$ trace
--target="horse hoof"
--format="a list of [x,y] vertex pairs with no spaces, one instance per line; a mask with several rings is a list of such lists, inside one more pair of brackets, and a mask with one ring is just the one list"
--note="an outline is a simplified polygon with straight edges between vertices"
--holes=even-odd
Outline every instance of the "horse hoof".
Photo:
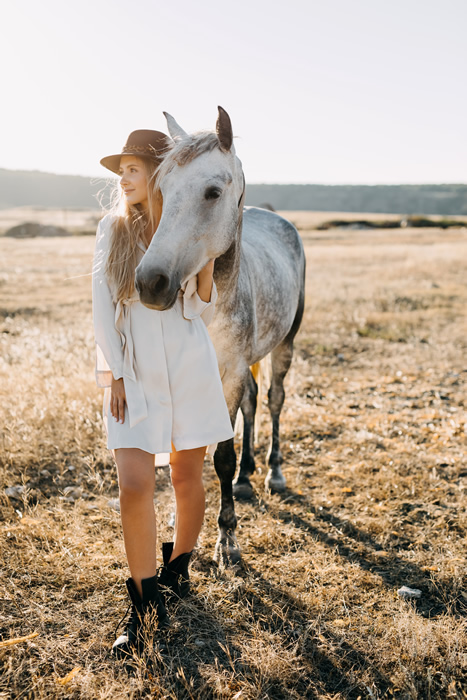
[[276,475],[270,469],[265,480],[265,490],[270,493],[283,493],[286,488],[286,480],[282,474]]
[[241,561],[241,553],[235,538],[233,535],[226,538],[220,535],[216,543],[213,559],[219,566],[231,566],[237,564]]
[[250,482],[238,482],[238,481],[233,484],[233,493],[234,497],[238,500],[250,500],[253,496],[253,489]]

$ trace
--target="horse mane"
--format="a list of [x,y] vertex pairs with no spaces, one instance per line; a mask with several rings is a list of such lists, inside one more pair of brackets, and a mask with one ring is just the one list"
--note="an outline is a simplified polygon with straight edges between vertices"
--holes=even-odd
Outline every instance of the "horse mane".
[[158,170],[156,184],[158,188],[161,181],[173,168],[177,164],[181,166],[190,162],[202,154],[213,151],[216,148],[220,148],[219,141],[216,132],[206,131],[203,131],[192,134],[188,134],[178,141],[173,142],[166,151],[164,157],[163,161]]

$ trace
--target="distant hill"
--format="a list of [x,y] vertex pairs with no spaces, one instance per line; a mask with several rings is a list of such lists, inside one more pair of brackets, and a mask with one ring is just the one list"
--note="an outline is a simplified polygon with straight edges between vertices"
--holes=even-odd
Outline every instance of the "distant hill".
[[[246,204],[259,206],[268,204],[278,210],[305,210],[341,212],[364,212],[435,215],[467,215],[467,184],[417,185],[376,185],[372,186],[354,185],[283,185],[249,184],[246,191]],[[25,206],[64,208],[97,208],[99,192],[105,203],[111,188],[108,180],[78,176],[49,174],[37,171],[17,171],[0,169],[0,209]]]
[[345,212],[365,212],[402,214],[445,215],[467,215],[467,185],[461,184],[423,185],[376,185],[372,186],[356,185],[268,185],[247,185],[246,204],[251,205],[271,204],[276,210],[303,210]]
[[35,171],[20,171],[0,169],[0,209],[5,209],[23,206],[63,208],[88,208],[95,209],[99,206],[97,198],[99,191],[106,186],[105,177],[101,180],[69,175],[60,175]]

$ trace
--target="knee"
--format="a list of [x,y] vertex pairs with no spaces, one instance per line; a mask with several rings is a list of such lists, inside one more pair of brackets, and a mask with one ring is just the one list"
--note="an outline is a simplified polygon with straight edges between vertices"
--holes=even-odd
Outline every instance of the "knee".
[[153,499],[153,484],[148,479],[140,478],[134,475],[128,474],[119,477],[119,490],[120,500],[126,503],[137,502],[149,496]]
[[173,469],[171,471],[171,479],[174,490],[180,495],[186,494],[188,495],[196,490],[204,490],[202,475],[195,474],[188,472],[179,472]]

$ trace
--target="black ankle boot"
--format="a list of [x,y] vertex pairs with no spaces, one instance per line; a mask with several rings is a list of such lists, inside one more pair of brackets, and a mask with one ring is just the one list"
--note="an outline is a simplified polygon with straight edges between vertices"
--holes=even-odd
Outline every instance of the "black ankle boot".
[[142,580],[142,597],[140,596],[133,579],[129,578],[126,582],[127,589],[131,602],[131,611],[129,620],[124,633],[117,638],[112,647],[112,653],[115,657],[120,658],[130,655],[135,651],[141,651],[144,642],[143,631],[144,621],[152,614],[157,621],[158,629],[168,628],[169,620],[163,599],[158,589],[157,576]]
[[189,594],[190,586],[188,568],[192,552],[181,554],[172,561],[169,561],[173,551],[173,542],[169,542],[162,545],[163,559],[164,563],[159,578],[159,585],[166,601],[173,597],[184,598]]

